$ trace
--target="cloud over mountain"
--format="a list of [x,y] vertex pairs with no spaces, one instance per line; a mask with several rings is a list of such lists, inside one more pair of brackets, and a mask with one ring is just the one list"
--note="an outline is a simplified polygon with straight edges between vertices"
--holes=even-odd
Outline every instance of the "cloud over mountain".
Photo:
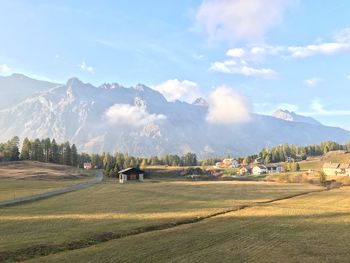
[[105,114],[109,122],[116,124],[125,124],[133,126],[141,126],[149,124],[159,120],[163,120],[167,117],[162,114],[150,114],[145,108],[136,105],[122,104],[115,104],[108,108]]
[[195,82],[189,80],[185,80],[181,81],[177,79],[172,79],[164,82],[153,87],[153,89],[159,91],[168,101],[183,100],[181,101],[191,102],[195,100],[197,98],[201,96],[201,93],[198,86]]
[[207,117],[207,121],[213,123],[220,123],[225,124],[246,122],[250,120],[250,109],[247,100],[241,95],[235,91],[233,89],[223,85],[216,88],[209,96],[208,102],[209,104],[209,109]]

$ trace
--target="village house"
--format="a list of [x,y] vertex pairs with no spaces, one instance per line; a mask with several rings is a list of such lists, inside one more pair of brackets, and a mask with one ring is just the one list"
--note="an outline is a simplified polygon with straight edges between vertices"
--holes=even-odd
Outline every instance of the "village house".
[[238,170],[238,174],[242,176],[244,175],[251,174],[252,172],[252,168],[249,166],[243,166]]
[[89,163],[84,163],[83,165],[84,169],[89,170],[93,169],[94,167],[92,163],[88,162]]
[[268,173],[280,173],[284,171],[282,170],[284,170],[282,165],[280,164],[268,164],[267,166],[266,164],[267,172]]
[[128,181],[138,181],[142,182],[144,179],[144,171],[141,170],[137,168],[128,168],[118,172],[119,176],[119,183],[124,183]]
[[234,158],[230,158],[232,159],[225,159],[221,162],[217,162],[215,165],[216,168],[237,168],[239,165],[239,161]]
[[267,173],[267,167],[265,165],[259,164],[260,165],[256,165],[252,170],[253,175],[259,175]]
[[337,174],[340,175],[338,174],[342,175],[346,175],[349,176],[350,166],[350,164],[344,163],[340,163],[340,164],[337,170]]
[[256,164],[263,164],[263,160],[262,157],[259,157],[255,159],[254,162]]
[[350,164],[344,163],[338,163],[326,162],[328,163],[324,163],[323,168],[324,173],[329,176],[333,176],[337,175],[342,176],[350,176]]
[[288,157],[288,155],[285,159],[286,162],[293,163],[295,162],[295,159],[291,157]]

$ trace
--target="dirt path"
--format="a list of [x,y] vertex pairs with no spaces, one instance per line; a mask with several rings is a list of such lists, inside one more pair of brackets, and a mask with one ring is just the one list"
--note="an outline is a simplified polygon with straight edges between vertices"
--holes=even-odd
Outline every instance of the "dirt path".
[[76,191],[90,187],[101,182],[103,178],[103,174],[102,171],[97,171],[95,180],[78,184],[69,187],[63,188],[53,191],[34,195],[18,198],[12,200],[2,201],[0,203],[0,208],[2,207],[21,204],[23,203],[35,201],[66,193]]

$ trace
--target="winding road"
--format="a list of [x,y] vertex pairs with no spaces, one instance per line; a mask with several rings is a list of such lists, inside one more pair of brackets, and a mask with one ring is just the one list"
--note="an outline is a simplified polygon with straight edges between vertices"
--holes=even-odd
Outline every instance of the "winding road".
[[28,196],[0,202],[0,208],[2,207],[20,204],[27,202],[30,202],[35,201],[62,194],[80,190],[90,187],[99,183],[103,180],[103,172],[101,171],[97,171],[95,180],[78,184],[64,188],[44,193]]

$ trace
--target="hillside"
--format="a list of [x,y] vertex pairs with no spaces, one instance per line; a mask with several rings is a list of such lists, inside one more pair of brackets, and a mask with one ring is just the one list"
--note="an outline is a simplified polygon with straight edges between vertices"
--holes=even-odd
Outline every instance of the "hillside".
[[[179,101],[169,102],[158,92],[143,85],[127,88],[115,83],[102,85],[98,87],[84,83],[76,78],[71,78],[66,84],[49,89],[53,84],[48,85],[48,90],[28,98],[15,106],[0,111],[0,140],[4,141],[17,134],[22,138],[50,137],[60,141],[68,140],[77,145],[80,151],[95,152],[107,151],[112,152],[117,151],[139,156],[145,156],[169,154],[181,154],[191,151],[197,153],[200,158],[212,156],[221,156],[230,154],[234,156],[255,153],[265,147],[269,147],[284,143],[300,145],[318,143],[329,139],[343,144],[350,139],[350,132],[339,128],[330,127],[302,122],[295,122],[283,120],[270,116],[252,114],[249,122],[232,124],[217,124],[209,123],[206,119],[208,108],[204,100],[200,99],[194,104]],[[27,85],[24,80],[22,89]]]
[[322,170],[322,167],[325,162],[347,163],[350,163],[350,152],[344,151],[331,151],[321,156],[309,158],[305,161],[300,162],[300,166],[302,170],[306,170],[310,169],[315,170]]
[[44,193],[89,181],[95,179],[95,171],[86,171],[69,166],[27,161],[16,162],[0,163],[0,201],[10,200],[27,196]]

